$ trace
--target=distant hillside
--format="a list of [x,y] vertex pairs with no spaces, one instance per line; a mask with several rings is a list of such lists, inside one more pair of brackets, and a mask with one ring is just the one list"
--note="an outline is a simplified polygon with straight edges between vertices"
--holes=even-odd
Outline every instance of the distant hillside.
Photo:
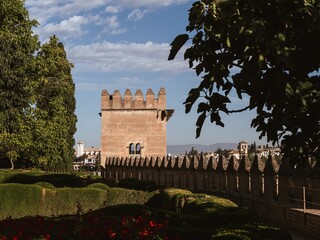
[[183,154],[187,151],[188,153],[192,148],[192,147],[199,152],[212,152],[218,149],[218,148],[225,149],[236,149],[238,145],[237,143],[215,143],[217,144],[206,145],[196,144],[176,145],[168,145],[167,148],[167,152],[171,154]]

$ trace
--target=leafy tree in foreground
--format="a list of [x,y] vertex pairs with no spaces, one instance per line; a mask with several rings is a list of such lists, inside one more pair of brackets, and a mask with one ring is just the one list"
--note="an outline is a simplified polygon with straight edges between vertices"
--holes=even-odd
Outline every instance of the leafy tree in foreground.
[[50,38],[49,42],[42,45],[40,50],[37,55],[37,68],[39,76],[36,93],[36,111],[35,109],[36,123],[35,140],[36,146],[35,151],[40,150],[38,153],[38,161],[51,169],[60,170],[65,170],[71,167],[74,151],[73,147],[75,142],[73,136],[76,131],[76,123],[77,119],[75,113],[75,88],[71,74],[72,63],[69,62],[63,45],[56,36]]
[[[181,34],[174,39],[169,56],[169,60],[174,59],[178,51],[192,38],[192,43],[185,51],[184,56],[189,62],[190,68],[194,68],[201,81],[198,87],[191,89],[185,102],[186,114],[190,111],[195,102],[200,101],[196,112],[200,114],[196,123],[196,136],[199,137],[205,119],[209,117],[211,122],[224,127],[220,116],[221,112],[228,114],[248,110],[256,109],[256,116],[250,124],[260,133],[260,138],[265,137],[274,144],[281,142],[284,159],[290,159],[293,163],[302,162],[311,157],[319,160],[320,132],[320,78],[319,73],[320,57],[320,2],[312,0],[258,0],[202,0],[194,3],[189,11],[189,23],[186,29],[189,34]],[[235,91],[239,99],[248,96],[250,101],[244,109],[230,109],[230,95]]]
[[30,142],[29,135],[29,130],[25,123],[26,118],[25,113],[25,109],[29,107],[30,101],[32,94],[31,88],[33,76],[34,58],[33,54],[37,49],[39,45],[37,36],[33,35],[32,28],[36,26],[38,22],[29,19],[28,11],[24,8],[24,1],[18,0],[1,0],[0,3],[0,155],[1,159],[6,158],[10,159],[13,167],[13,163],[19,156],[19,152],[26,150],[27,146]]

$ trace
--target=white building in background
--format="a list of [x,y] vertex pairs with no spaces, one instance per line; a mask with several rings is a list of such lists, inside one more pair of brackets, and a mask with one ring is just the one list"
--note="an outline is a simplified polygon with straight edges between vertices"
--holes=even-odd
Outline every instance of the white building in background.
[[84,164],[95,164],[99,157],[101,151],[100,148],[96,148],[92,147],[93,148],[84,148],[84,153],[86,157],[84,160]]
[[75,171],[78,171],[81,166],[86,167],[84,166],[90,167],[94,167],[99,159],[100,157],[101,149],[99,148],[94,148],[93,146],[90,148],[85,148],[84,142],[83,141],[79,141],[76,146],[76,159],[73,165]]
[[273,157],[277,156],[281,156],[281,149],[278,147],[268,147],[268,148],[262,145],[263,146],[258,146],[257,151],[256,153],[258,157],[263,157],[267,158],[271,155]]
[[244,141],[241,141],[238,146],[239,154],[239,158],[242,158],[242,156],[248,156],[248,143]]
[[77,158],[83,155],[84,153],[84,142],[80,141],[79,141],[76,146],[76,156]]

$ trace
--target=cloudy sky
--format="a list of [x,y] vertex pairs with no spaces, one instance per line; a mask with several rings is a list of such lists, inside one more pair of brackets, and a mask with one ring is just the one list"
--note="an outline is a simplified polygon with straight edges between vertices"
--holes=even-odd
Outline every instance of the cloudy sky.
[[[175,36],[185,32],[189,10],[193,1],[186,0],[64,0],[26,0],[26,6],[32,19],[37,19],[40,25],[33,31],[40,36],[41,43],[47,41],[49,36],[56,35],[64,44],[69,59],[75,66],[72,72],[73,78],[76,85],[76,113],[78,117],[76,141],[84,141],[86,147],[100,147],[100,98],[102,89],[107,89],[110,94],[118,88],[123,95],[127,88],[131,89],[132,94],[139,88],[145,94],[148,88],[152,88],[156,96],[161,87],[165,87],[167,95],[167,108],[175,109],[174,115],[167,124],[167,142],[171,145],[176,145],[193,143],[202,144],[210,144],[228,142],[237,142],[244,140],[250,143],[256,140],[257,144],[265,142],[258,140],[258,134],[249,126],[254,112],[241,113],[229,116],[223,116],[224,128],[214,125],[207,121],[204,126],[200,138],[195,139],[196,108],[193,108],[192,113],[185,114],[183,103],[190,89],[199,85],[199,80],[193,70],[189,70],[188,63],[183,61],[183,52],[173,61],[167,61],[171,43]],[[238,107],[244,104],[235,99],[234,108]]]

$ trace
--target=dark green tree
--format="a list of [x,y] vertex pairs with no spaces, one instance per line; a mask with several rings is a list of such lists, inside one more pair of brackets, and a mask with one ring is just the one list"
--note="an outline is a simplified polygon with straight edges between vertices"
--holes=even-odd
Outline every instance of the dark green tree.
[[[319,73],[320,57],[320,1],[307,0],[203,0],[194,3],[189,11],[189,23],[185,30],[190,33],[179,35],[174,39],[169,56],[169,60],[174,59],[178,51],[191,39],[191,45],[187,47],[184,56],[201,80],[200,84],[191,90],[185,102],[186,113],[190,112],[193,105],[198,101],[197,112],[200,114],[196,123],[196,137],[199,137],[204,121],[208,117],[212,123],[223,126],[220,113],[229,114],[249,110],[256,110],[256,116],[250,124],[260,133],[260,138],[266,136],[268,141],[283,146],[282,151],[284,159],[289,159],[295,163],[299,161],[304,162],[312,156],[319,161],[320,131],[320,78]],[[241,109],[230,109],[230,94],[236,94],[240,100],[248,95],[249,99],[247,106]]]
[[188,155],[198,155],[198,150],[197,150],[193,147],[191,147],[191,149],[188,153]]
[[254,143],[250,145],[249,151],[250,153],[254,153],[255,154],[257,149],[256,144],[256,142],[254,142]]
[[36,106],[35,114],[37,122],[35,125],[37,129],[35,136],[35,142],[41,146],[36,146],[35,152],[38,148],[38,162],[44,164],[47,168],[57,170],[66,170],[71,168],[74,151],[73,147],[75,143],[74,136],[76,129],[77,118],[75,114],[75,86],[72,79],[71,70],[73,64],[69,62],[63,45],[56,36],[52,36],[48,43],[43,44],[36,58],[37,66],[37,70],[39,77],[36,89],[36,96],[35,100]]
[[24,1],[20,0],[1,0],[0,3],[0,159],[10,159],[13,169],[15,160],[19,157],[21,152],[26,152],[30,142],[29,127],[25,124],[26,120],[25,112],[30,106],[32,94],[32,86],[34,75],[34,54],[39,46],[38,37],[32,33],[32,28],[38,24],[35,20],[30,20],[28,12],[24,6]]
[[220,148],[216,148],[218,149],[214,152],[217,154],[222,155],[223,150]]

